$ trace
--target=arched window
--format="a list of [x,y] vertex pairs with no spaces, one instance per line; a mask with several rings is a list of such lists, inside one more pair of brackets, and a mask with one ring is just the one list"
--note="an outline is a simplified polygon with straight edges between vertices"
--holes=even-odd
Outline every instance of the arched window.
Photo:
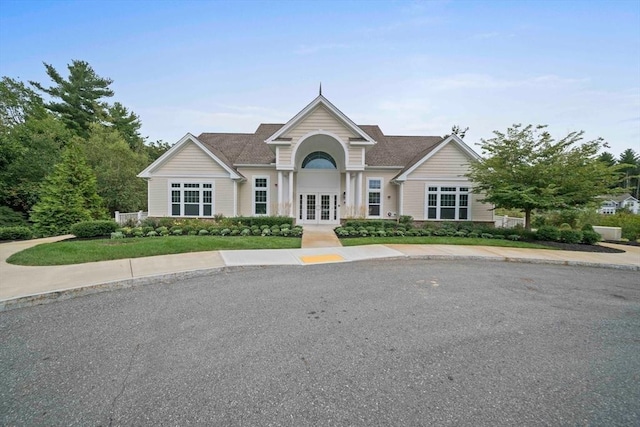
[[302,168],[311,169],[337,169],[336,163],[334,159],[328,154],[324,152],[317,151],[310,154],[303,160],[302,164]]

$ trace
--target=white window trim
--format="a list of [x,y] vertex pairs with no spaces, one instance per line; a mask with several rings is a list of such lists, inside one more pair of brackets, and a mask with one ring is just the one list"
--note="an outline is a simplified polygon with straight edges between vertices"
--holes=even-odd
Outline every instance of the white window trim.
[[[252,177],[252,190],[251,194],[252,202],[252,208],[251,212],[252,216],[270,216],[270,198],[271,200],[270,191],[270,176],[266,175],[256,175]],[[256,214],[256,191],[261,190],[266,190],[266,214]],[[256,179],[266,179],[266,187],[256,187]]]
[[[367,177],[366,182],[366,208],[367,218],[375,219],[379,219],[384,218],[383,212],[384,200],[383,188],[384,186],[384,181],[382,177]],[[380,193],[380,206],[379,215],[375,216],[369,215],[369,193]],[[370,181],[375,180],[380,180],[380,189],[370,189]]]
[[[178,180],[169,180],[167,184],[168,190],[168,199],[167,216],[176,218],[180,217],[189,218],[212,218],[215,214],[215,181],[211,180],[185,179]],[[188,216],[184,214],[184,193],[185,189],[183,184],[201,184],[197,189],[200,193],[199,198],[199,213],[203,213],[204,209],[204,202],[203,191],[212,191],[212,198],[211,202],[212,208],[210,216],[200,215],[196,216],[188,215]],[[172,214],[172,191],[176,190],[180,190],[180,215],[176,216]],[[211,188],[203,188],[203,184],[211,184]],[[173,188],[172,184],[179,184],[181,188]],[[185,190],[189,191],[197,190],[196,189],[191,188]]]
[[[425,183],[424,214],[424,220],[431,221],[472,221],[472,186],[468,183],[462,184],[459,182],[449,184],[441,182],[433,183]],[[440,219],[441,209],[441,194],[455,194],[455,219]],[[460,200],[460,196],[465,194],[467,195],[467,219],[459,219]],[[429,218],[429,194],[436,194],[436,218]],[[447,191],[442,193],[441,189],[443,187],[455,187],[456,189],[455,193]],[[437,187],[437,191],[435,193],[429,191],[429,187]],[[461,187],[468,188],[468,191],[464,192],[459,191]]]

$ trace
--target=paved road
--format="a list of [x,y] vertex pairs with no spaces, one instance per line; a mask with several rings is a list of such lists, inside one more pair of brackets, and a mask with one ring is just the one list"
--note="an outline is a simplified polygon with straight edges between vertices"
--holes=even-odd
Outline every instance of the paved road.
[[508,263],[401,260],[244,269],[181,282],[167,282],[0,313],[0,425],[283,425],[287,426],[468,425],[640,425],[640,280],[637,272],[600,269]]

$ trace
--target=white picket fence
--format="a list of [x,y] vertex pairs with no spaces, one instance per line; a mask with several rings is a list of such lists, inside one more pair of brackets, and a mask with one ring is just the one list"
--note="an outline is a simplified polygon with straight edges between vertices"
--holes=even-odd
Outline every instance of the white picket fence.
[[122,225],[131,220],[136,221],[136,223],[139,223],[148,216],[148,212],[141,211],[130,213],[120,213],[119,211],[115,211],[114,215],[114,219],[118,224]]
[[513,228],[519,225],[524,227],[525,223],[525,219],[523,218],[512,217],[504,216],[494,216],[495,224],[495,228]]

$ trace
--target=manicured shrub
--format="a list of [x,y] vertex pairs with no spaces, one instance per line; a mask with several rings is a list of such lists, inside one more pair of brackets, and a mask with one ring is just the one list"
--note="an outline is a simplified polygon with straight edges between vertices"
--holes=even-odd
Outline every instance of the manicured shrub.
[[26,240],[31,239],[33,236],[32,230],[27,227],[21,226],[16,226],[12,227],[0,227],[0,241],[19,240]]
[[198,235],[208,235],[211,233],[206,229],[202,229],[198,231]]
[[221,228],[215,227],[213,227],[209,229],[210,235],[221,235]]
[[88,238],[110,236],[110,234],[118,229],[119,225],[115,221],[107,220],[98,220],[96,221],[87,221],[79,222],[71,226],[70,232],[79,238]]
[[28,224],[26,220],[24,215],[11,209],[10,207],[6,206],[0,206],[0,227],[15,227],[22,226],[26,227]]
[[152,230],[145,234],[147,235],[144,236],[149,237],[154,237],[158,236],[158,233],[156,231]]
[[188,232],[188,235],[192,235],[193,236],[197,235],[199,230],[193,229]]
[[506,236],[508,240],[515,241],[517,241],[521,239],[521,236],[517,234],[513,234]]
[[158,234],[162,236],[166,236],[170,234],[169,229],[165,226],[160,226],[155,230]]
[[174,227],[172,227],[171,234],[174,235],[182,235],[183,231],[182,229]]
[[562,223],[559,227],[560,230],[571,230],[572,228],[572,226],[570,224],[566,223]]
[[594,232],[593,226],[589,223],[587,223],[583,225],[581,229],[583,232],[588,231]]
[[251,229],[247,228],[246,228],[242,229],[242,230],[240,234],[242,236],[249,236],[251,233]]
[[593,245],[601,240],[601,236],[598,232],[586,230],[582,232],[582,242],[585,244]]
[[120,231],[116,231],[118,232],[112,232],[110,236],[112,240],[113,239],[122,239],[125,237],[123,233]]
[[474,231],[470,232],[467,236],[469,238],[478,238],[479,236],[480,235],[476,232],[472,232]]
[[565,243],[572,244],[576,244],[581,242],[583,238],[583,234],[581,230],[561,229],[560,232],[560,241]]
[[435,236],[446,236],[447,234],[447,230],[444,228],[439,228],[432,231],[434,232],[432,234]]
[[145,234],[143,229],[139,227],[138,227],[132,230],[134,231],[132,233],[133,237],[143,237],[144,235]]
[[553,226],[548,226],[546,225],[539,228],[536,233],[536,239],[543,241],[555,241],[559,240],[560,236],[560,231],[557,227]]
[[268,236],[272,234],[271,229],[268,227],[267,227],[262,230],[262,234],[260,235],[264,236]]

